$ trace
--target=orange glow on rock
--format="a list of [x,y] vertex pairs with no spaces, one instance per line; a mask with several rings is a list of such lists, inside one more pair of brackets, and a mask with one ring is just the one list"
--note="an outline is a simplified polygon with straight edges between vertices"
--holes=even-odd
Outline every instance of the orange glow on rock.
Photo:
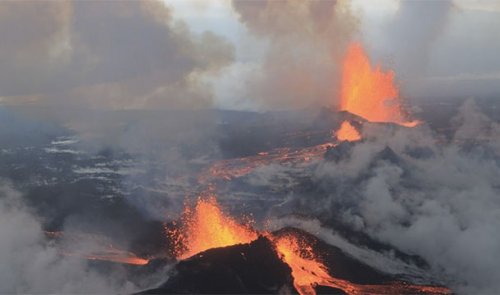
[[[319,285],[339,289],[349,294],[357,295],[366,294],[450,294],[449,290],[443,287],[421,286],[399,282],[389,283],[381,285],[365,285],[355,284],[345,280],[332,277],[328,269],[321,260],[313,248],[311,243],[297,234],[291,233],[277,235],[269,232],[259,232],[273,242],[277,255],[290,267],[295,289],[302,295],[311,295],[316,294],[315,287]],[[223,211],[213,195],[206,197],[200,197],[193,206],[186,206],[181,217],[182,224],[175,229],[168,231],[169,236],[176,240],[176,256],[180,259],[185,259],[209,249],[229,246],[233,245],[250,243],[258,238],[259,233],[250,227],[249,222],[245,223],[240,222]]]
[[379,65],[372,67],[369,58],[360,43],[353,43],[349,47],[343,61],[342,70],[341,93],[340,109],[357,115],[371,122],[389,122],[394,123],[408,127],[413,127],[418,125],[419,121],[409,121],[403,108],[399,94],[399,90],[394,81],[394,71],[383,71]]
[[339,130],[335,134],[338,140],[343,141],[357,141],[361,139],[361,136],[354,126],[351,125],[348,121],[344,121],[341,125]]
[[335,278],[330,275],[327,268],[316,255],[310,243],[293,234],[287,234],[276,237],[271,237],[275,245],[277,251],[281,258],[292,270],[292,275],[294,282],[294,286],[300,295],[316,295],[315,287],[319,285],[339,289],[348,294],[354,295],[377,294],[381,295],[398,294],[435,294],[446,295],[451,294],[450,290],[444,287],[435,286],[417,285],[399,282],[389,282],[385,284],[377,285],[365,285],[352,283],[346,280]]
[[257,233],[247,224],[238,223],[234,218],[223,212],[214,195],[207,198],[199,198],[194,207],[186,206],[182,216],[182,226],[170,234],[177,240],[176,244],[176,253],[179,258],[184,259],[203,251],[213,248],[223,247],[238,244],[249,243],[258,237]]
[[301,295],[305,295],[316,294],[313,286],[320,285],[331,285],[329,281],[333,280],[327,271],[325,266],[316,259],[312,247],[293,235],[288,234],[275,238],[274,241],[277,252],[281,255],[281,259],[292,268],[292,276],[294,280],[294,286]]

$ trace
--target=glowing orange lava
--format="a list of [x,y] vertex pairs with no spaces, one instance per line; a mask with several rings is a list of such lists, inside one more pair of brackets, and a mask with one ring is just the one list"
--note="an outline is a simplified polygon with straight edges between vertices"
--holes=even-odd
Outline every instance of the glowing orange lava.
[[340,128],[335,134],[338,140],[343,141],[357,141],[361,139],[361,136],[354,126],[353,126],[347,121],[343,121]]
[[358,295],[365,294],[451,294],[450,290],[444,287],[435,286],[415,285],[399,282],[392,282],[381,285],[364,285],[352,283],[346,280],[335,278],[330,275],[327,268],[316,255],[311,245],[306,241],[292,234],[287,234],[276,237],[271,237],[279,254],[284,262],[289,265],[292,270],[292,275],[294,282],[294,286],[301,295],[316,295],[314,287],[321,285],[339,289],[348,294]]
[[302,163],[321,158],[328,148],[333,146],[336,144],[328,143],[318,145],[300,149],[280,148],[265,152],[258,153],[258,155],[239,158],[217,161],[210,166],[207,170],[202,172],[198,178],[199,183],[209,183],[214,180],[229,180],[247,175],[259,167],[272,164],[272,163],[287,164],[295,164]]
[[[441,287],[412,285],[402,282],[397,282],[381,285],[365,285],[355,284],[345,280],[332,277],[329,273],[328,269],[317,256],[311,244],[299,235],[293,233],[281,234],[276,235],[268,232],[260,232],[274,243],[277,254],[290,267],[294,286],[301,295],[309,295],[316,294],[315,287],[319,285],[340,289],[349,294],[399,294],[403,293],[410,294],[422,293],[433,294],[449,294],[449,289]],[[258,238],[259,233],[251,228],[248,224],[240,223],[222,211],[214,196],[211,195],[203,198],[199,197],[194,207],[186,206],[182,218],[182,225],[176,229],[168,232],[171,238],[177,239],[176,248],[177,257],[181,259],[188,258],[196,254],[212,248],[217,248],[240,244],[250,243]]]
[[298,292],[302,295],[316,294],[314,286],[321,284],[322,285],[330,285],[329,281],[333,280],[327,271],[325,266],[316,259],[313,253],[312,247],[306,244],[293,235],[288,234],[274,239],[275,246],[283,261],[291,267],[292,271],[292,276],[294,280],[294,285]]
[[[135,265],[145,265],[149,263],[149,260],[144,258],[139,257],[133,253],[128,251],[116,248],[111,242],[110,240],[105,237],[94,234],[84,233],[68,233],[60,231],[44,231],[46,236],[57,241],[63,239],[69,244],[57,244],[59,252],[63,255],[68,256],[84,258],[90,260],[95,260],[112,262]],[[93,245],[92,249],[87,248],[81,249],[75,249],[67,247],[72,244],[76,245],[79,243],[89,243]]]
[[343,62],[342,72],[340,109],[360,116],[371,122],[391,122],[408,127],[412,127],[418,125],[419,121],[410,121],[406,119],[405,113],[399,95],[399,90],[394,81],[394,72],[389,70],[385,72],[381,69],[379,65],[373,68],[367,55],[360,43],[354,43],[349,46]]
[[206,198],[199,198],[193,208],[186,206],[183,213],[181,227],[173,233],[177,239],[176,252],[178,257],[183,259],[208,249],[228,246],[237,244],[248,243],[258,238],[257,233],[247,224],[238,223],[234,218],[224,213],[213,195]]
[[111,250],[109,251],[97,252],[90,254],[83,253],[61,252],[63,255],[68,256],[81,257],[90,260],[106,261],[111,262],[126,264],[137,265],[145,265],[149,263],[149,260],[138,257],[133,254],[129,252],[118,250]]

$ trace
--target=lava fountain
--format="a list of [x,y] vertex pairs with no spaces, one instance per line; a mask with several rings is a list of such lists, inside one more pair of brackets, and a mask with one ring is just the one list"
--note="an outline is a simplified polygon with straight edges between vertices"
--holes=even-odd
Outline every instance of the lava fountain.
[[198,199],[194,207],[186,206],[183,212],[181,220],[181,226],[169,232],[169,235],[175,239],[175,252],[177,257],[182,259],[187,258],[200,252],[213,248],[223,247],[238,244],[249,243],[258,237],[257,233],[251,228],[250,223],[245,224],[237,222],[237,220],[223,212],[214,195]]
[[394,123],[408,127],[414,127],[420,122],[416,121],[411,121],[406,118],[407,113],[404,109],[399,94],[399,90],[394,81],[394,72],[390,70],[384,72],[378,64],[373,68],[365,51],[360,43],[354,43],[349,46],[343,61],[342,70],[341,93],[340,110],[347,111],[372,122],[389,122]]

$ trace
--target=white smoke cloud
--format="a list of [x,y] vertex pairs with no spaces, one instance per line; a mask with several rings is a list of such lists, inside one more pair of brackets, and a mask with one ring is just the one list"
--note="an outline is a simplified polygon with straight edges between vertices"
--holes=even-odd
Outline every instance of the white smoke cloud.
[[125,279],[117,273],[109,273],[105,275],[89,268],[86,260],[72,257],[62,256],[54,244],[47,241],[42,230],[40,222],[23,203],[21,194],[6,184],[0,184],[0,247],[0,293],[8,294],[19,293],[25,294],[30,293],[79,293],[94,294],[129,293],[137,290],[135,285]]
[[486,141],[497,149],[500,148],[500,124],[490,119],[484,114],[481,112],[474,99],[469,99],[464,102],[464,104],[460,107],[458,115],[453,118],[454,124],[459,126],[454,134],[454,139],[457,141],[472,140],[479,140]]
[[[458,124],[454,138],[449,144],[437,143],[427,128],[401,129],[384,133],[379,130],[374,134],[365,134],[370,139],[356,145],[348,158],[336,163],[329,163],[319,166],[315,176],[317,180],[337,187],[346,184],[327,199],[335,215],[341,212],[343,221],[379,240],[393,245],[406,252],[418,254],[427,260],[436,272],[440,271],[451,278],[450,285],[460,293],[494,293],[500,291],[500,285],[497,279],[500,275],[500,270],[494,258],[500,256],[500,238],[494,231],[500,227],[500,201],[499,197],[500,175],[498,140],[498,125],[479,112],[473,101],[466,101],[453,121]],[[424,146],[430,155],[411,157],[408,149]],[[398,160],[387,157],[380,158],[380,153],[386,146],[391,148]],[[341,210],[334,210],[335,206],[340,206]],[[312,205],[317,210],[322,210]]]

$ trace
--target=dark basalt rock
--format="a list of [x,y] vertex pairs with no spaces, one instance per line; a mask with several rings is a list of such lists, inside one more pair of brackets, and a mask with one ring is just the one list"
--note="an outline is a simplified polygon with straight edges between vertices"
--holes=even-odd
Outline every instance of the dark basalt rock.
[[142,294],[220,294],[270,294],[285,291],[296,293],[293,286],[293,279],[291,275],[291,269],[275,254],[274,247],[267,238],[261,237],[251,243],[207,250],[177,264],[176,268],[166,283],[155,289],[144,291]]
[[347,294],[347,293],[340,289],[330,287],[326,286],[318,286],[314,288],[316,292],[317,295],[325,294],[335,294],[342,295]]
[[328,148],[324,155],[324,159],[328,161],[333,161],[337,162],[343,159],[349,158],[350,155],[353,147],[354,147],[355,143],[346,141],[341,141],[338,145],[334,146]]

